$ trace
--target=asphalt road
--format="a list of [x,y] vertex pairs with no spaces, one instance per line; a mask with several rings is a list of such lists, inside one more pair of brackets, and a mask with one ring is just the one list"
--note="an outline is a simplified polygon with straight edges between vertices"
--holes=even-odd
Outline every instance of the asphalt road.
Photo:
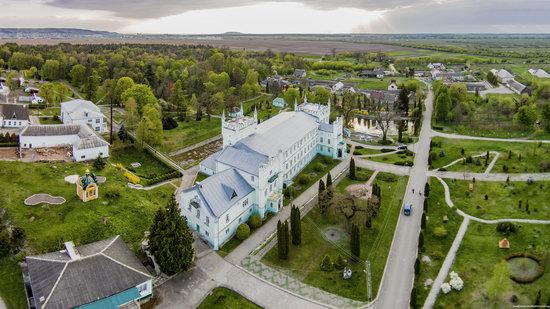
[[[410,292],[413,286],[414,274],[413,269],[417,253],[417,246],[421,220],[424,196],[418,194],[423,191],[427,179],[429,147],[431,135],[431,118],[433,106],[433,93],[430,89],[425,102],[426,108],[423,115],[423,122],[420,134],[419,141],[416,146],[416,153],[414,165],[411,169],[406,193],[404,197],[404,203],[412,203],[413,209],[411,216],[405,216],[401,213],[395,233],[390,253],[383,276],[378,298],[374,304],[374,308],[409,308]],[[415,193],[411,193],[413,188]]]

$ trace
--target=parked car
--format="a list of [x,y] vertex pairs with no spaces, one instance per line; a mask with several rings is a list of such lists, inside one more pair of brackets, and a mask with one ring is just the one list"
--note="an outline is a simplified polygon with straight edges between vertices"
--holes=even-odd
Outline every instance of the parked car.
[[411,215],[412,211],[412,204],[410,203],[406,203],[408,204],[405,204],[403,209],[404,215],[408,216]]

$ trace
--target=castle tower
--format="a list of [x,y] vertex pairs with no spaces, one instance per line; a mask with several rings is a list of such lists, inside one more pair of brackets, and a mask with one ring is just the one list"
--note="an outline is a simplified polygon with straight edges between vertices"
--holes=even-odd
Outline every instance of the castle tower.
[[231,117],[226,119],[224,112],[222,115],[222,132],[223,146],[225,149],[226,146],[233,145],[242,139],[254,134],[257,126],[258,117],[257,115],[257,111],[255,108],[254,112],[254,116],[252,117],[242,115],[238,115],[238,117]]

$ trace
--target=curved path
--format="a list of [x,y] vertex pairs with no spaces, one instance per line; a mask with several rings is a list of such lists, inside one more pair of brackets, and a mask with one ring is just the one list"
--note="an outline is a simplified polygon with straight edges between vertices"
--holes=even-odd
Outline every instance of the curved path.
[[[453,263],[460,245],[465,234],[470,220],[486,224],[496,224],[502,222],[512,222],[534,224],[550,224],[550,220],[542,220],[520,219],[508,218],[492,220],[487,220],[472,216],[463,212],[462,210],[456,208],[456,212],[464,218],[450,249],[438,274],[430,290],[423,307],[425,309],[429,309],[433,307],[440,289],[440,287],[447,277],[450,269]],[[434,176],[444,187],[445,201],[448,206],[452,208],[455,206],[451,198],[450,191],[447,183],[442,179],[440,177]]]
[[550,173],[528,173],[516,174],[496,173],[492,173],[488,174],[482,173],[460,172],[438,171],[433,170],[428,172],[428,176],[431,176],[448,179],[468,180],[474,178],[478,181],[506,181],[509,177],[510,181],[527,181],[528,179],[532,179],[535,181],[546,181],[550,180]]
[[364,158],[355,157],[355,162],[357,167],[365,168],[372,170],[378,170],[382,172],[392,173],[398,175],[410,175],[411,167],[395,165],[367,160],[363,159]]
[[484,137],[472,136],[456,134],[445,133],[433,130],[432,129],[431,136],[433,137],[437,136],[445,138],[454,139],[477,140],[491,141],[502,142],[508,142],[531,143],[550,143],[550,140],[532,140],[517,138],[506,139],[504,138],[496,138]]

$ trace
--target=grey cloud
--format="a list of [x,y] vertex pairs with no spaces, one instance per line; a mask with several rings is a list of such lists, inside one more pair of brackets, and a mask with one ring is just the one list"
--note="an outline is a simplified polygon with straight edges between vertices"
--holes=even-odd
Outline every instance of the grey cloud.
[[276,2],[299,2],[313,8],[327,10],[339,8],[355,8],[373,10],[383,10],[394,9],[400,7],[425,3],[430,3],[436,0],[318,0],[238,0],[205,0],[197,1],[193,0],[189,1],[183,0],[81,0],[52,0],[46,3],[51,6],[74,9],[104,10],[113,12],[116,16],[132,18],[155,18],[179,14],[193,10],[234,7],[275,1]]

